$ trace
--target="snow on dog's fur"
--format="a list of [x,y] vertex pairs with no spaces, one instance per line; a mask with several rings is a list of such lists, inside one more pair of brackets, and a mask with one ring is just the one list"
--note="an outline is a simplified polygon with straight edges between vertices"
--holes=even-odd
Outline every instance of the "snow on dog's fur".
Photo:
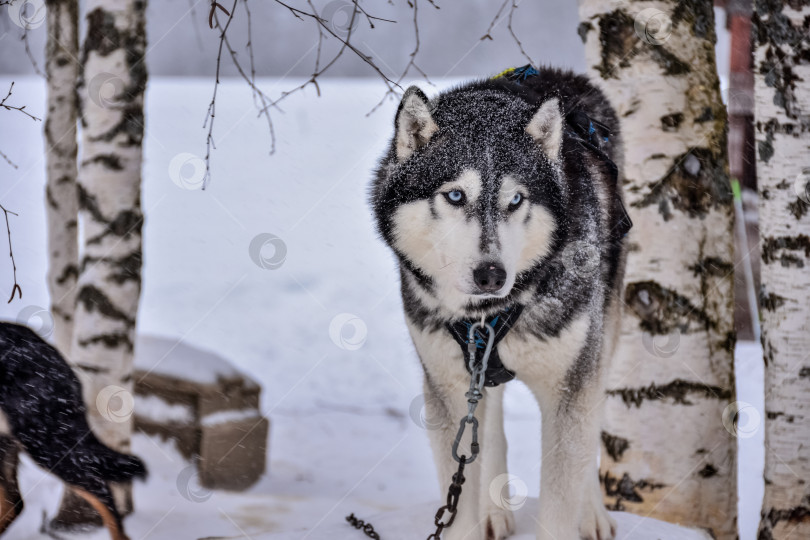
[[[623,237],[629,224],[613,162],[621,166],[618,121],[603,95],[583,77],[549,68],[519,84],[500,79],[472,82],[428,99],[416,86],[406,90],[395,118],[395,133],[374,179],[371,196],[380,234],[398,258],[406,322],[425,372],[424,388],[427,413],[442,426],[429,432],[442,488],[445,493],[456,466],[450,452],[460,418],[466,414],[469,379],[461,351],[445,326],[459,320],[487,320],[509,306],[523,305],[521,317],[498,346],[500,358],[535,394],[543,415],[543,447],[538,539],[568,540],[614,538],[615,527],[602,502],[596,462],[604,378],[616,333],[624,254]],[[445,538],[506,538],[514,527],[511,512],[489,495],[493,479],[507,472],[500,387],[487,387],[478,411],[481,424],[481,456],[469,465],[456,519]],[[467,432],[461,448],[470,448]]]

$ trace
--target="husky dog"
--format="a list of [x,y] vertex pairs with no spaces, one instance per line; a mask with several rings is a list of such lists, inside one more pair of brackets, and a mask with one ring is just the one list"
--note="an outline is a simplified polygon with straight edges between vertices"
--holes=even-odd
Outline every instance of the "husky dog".
[[16,477],[19,448],[23,449],[39,465],[61,479],[99,513],[113,540],[126,540],[121,517],[114,503],[108,482],[125,482],[146,476],[146,468],[140,459],[111,449],[97,439],[88,425],[80,381],[59,353],[27,327],[0,321],[0,537],[22,511],[23,503]]
[[[490,357],[484,396],[475,414],[480,420],[481,455],[469,466],[454,523],[446,530],[446,538],[502,539],[514,530],[513,514],[489,496],[495,478],[507,472],[502,407],[503,382],[515,377],[523,381],[535,395],[542,413],[542,473],[537,538],[553,540],[614,539],[615,524],[602,503],[597,463],[604,378],[617,331],[624,262],[623,238],[631,224],[623,206],[619,173],[621,143],[617,118],[604,95],[585,78],[566,71],[525,66],[498,78],[465,84],[429,99],[414,85],[405,92],[396,114],[394,136],[379,165],[370,193],[379,231],[398,259],[406,321],[424,370],[425,413],[438,428],[429,431],[443,494],[457,466],[450,454],[460,419],[467,413],[466,391],[470,380],[464,353],[469,325],[484,319],[496,332],[496,349]],[[471,448],[468,428],[460,448]]]

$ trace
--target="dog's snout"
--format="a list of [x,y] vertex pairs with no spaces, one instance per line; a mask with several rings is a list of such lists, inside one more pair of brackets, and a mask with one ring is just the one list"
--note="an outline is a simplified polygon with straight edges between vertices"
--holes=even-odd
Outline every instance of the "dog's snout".
[[480,265],[473,271],[473,280],[480,291],[490,293],[496,292],[504,286],[507,276],[505,269],[500,263],[492,262],[488,262]]

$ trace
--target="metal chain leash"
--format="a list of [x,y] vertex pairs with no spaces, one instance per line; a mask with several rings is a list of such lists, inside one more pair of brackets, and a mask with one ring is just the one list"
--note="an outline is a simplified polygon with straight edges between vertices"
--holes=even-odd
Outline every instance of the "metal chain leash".
[[[469,356],[468,363],[471,375],[469,390],[465,393],[468,403],[468,413],[461,420],[452,448],[452,456],[459,464],[457,472],[453,475],[451,484],[448,489],[446,504],[438,509],[434,521],[437,530],[428,536],[426,540],[439,540],[443,529],[450,527],[456,517],[457,507],[465,478],[463,472],[466,465],[473,462],[477,457],[480,451],[480,446],[478,442],[478,421],[475,415],[475,411],[483,396],[482,390],[485,382],[488,362],[494,343],[495,332],[493,328],[485,322],[482,316],[482,321],[471,324],[468,334],[467,352]],[[476,359],[477,346],[475,336],[475,332],[477,328],[487,329],[487,344],[480,363]],[[469,459],[464,453],[459,457],[458,450],[463,435],[468,424],[471,424],[471,442]]]
[[[480,446],[478,442],[478,431],[479,423],[475,415],[475,411],[483,396],[482,390],[485,383],[487,366],[493,348],[495,335],[494,329],[486,323],[483,317],[481,321],[472,324],[468,333],[467,351],[469,356],[468,363],[471,375],[469,389],[465,394],[468,404],[468,412],[461,420],[451,451],[453,459],[460,463],[449,487],[445,505],[439,508],[433,520],[437,530],[428,536],[426,540],[439,540],[444,529],[452,525],[456,517],[458,504],[462,490],[462,486],[465,481],[464,472],[465,466],[475,460],[480,452]],[[381,539],[371,524],[357,518],[352,514],[345,519],[357,529],[361,529],[369,537],[377,540]],[[478,328],[486,329],[487,333],[487,344],[480,362],[476,358],[477,345],[475,337],[475,333]],[[471,442],[469,459],[465,454],[459,455],[458,450],[467,425],[471,425]]]
[[346,519],[350,524],[356,528],[361,530],[369,537],[375,540],[380,540],[379,534],[374,530],[373,526],[369,523],[367,523],[362,520],[355,517],[353,513],[346,517]]

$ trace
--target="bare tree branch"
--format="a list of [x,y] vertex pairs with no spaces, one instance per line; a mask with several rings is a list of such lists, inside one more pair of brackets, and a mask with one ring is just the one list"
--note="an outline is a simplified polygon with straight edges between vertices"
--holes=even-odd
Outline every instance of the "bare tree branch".
[[480,39],[493,41],[491,33],[497,23],[501,18],[506,7],[509,6],[507,18],[507,28],[513,40],[518,47],[522,56],[528,60],[531,65],[536,66],[535,62],[525,50],[521,41],[516,34],[513,27],[513,16],[518,7],[518,0],[504,0],[495,15],[485,33]]
[[[41,119],[31,114],[25,110],[26,105],[18,106],[9,105],[5,102],[12,96],[13,87],[15,83],[12,81],[7,94],[0,102],[0,108],[3,108],[7,110],[15,110],[20,112],[36,121],[41,121]],[[19,167],[4,153],[0,150],[0,156],[11,166],[16,169]],[[0,4],[1,7],[4,4]]]
[[[213,94],[203,127],[208,129],[206,140],[206,175],[203,184],[203,189],[210,178],[210,162],[212,151],[216,149],[213,133],[217,96],[222,66],[223,50],[227,52],[240,77],[247,83],[251,90],[258,117],[263,117],[267,123],[270,140],[270,154],[275,152],[276,141],[271,114],[273,108],[278,109],[281,102],[310,85],[314,86],[316,93],[320,97],[319,77],[325,73],[348,52],[365,62],[385,85],[386,91],[381,102],[388,96],[395,94],[401,89],[400,84],[412,69],[427,79],[426,73],[416,64],[416,56],[419,51],[419,37],[417,19],[417,0],[407,0],[414,12],[413,22],[416,39],[416,45],[402,74],[395,80],[385,74],[369,55],[360,50],[351,40],[358,17],[362,17],[372,30],[377,22],[397,22],[371,14],[359,4],[359,0],[350,0],[352,12],[344,35],[319,13],[311,0],[306,0],[307,9],[295,7],[282,0],[272,0],[278,5],[288,11],[292,16],[301,21],[311,20],[318,32],[317,48],[312,75],[300,85],[281,92],[277,98],[271,98],[257,86],[252,33],[252,16],[247,0],[243,0],[247,21],[247,42],[245,46],[249,57],[249,66],[243,66],[228,35],[228,30],[234,18],[239,2],[234,0],[230,12],[216,0],[210,0],[209,25],[219,31],[219,44],[216,61],[216,76]],[[323,60],[324,41],[331,37],[339,41],[340,46],[335,54],[327,60]],[[228,16],[224,23],[220,20],[221,11]],[[426,0],[437,9],[434,0]]]
[[13,253],[11,235],[9,220],[8,217],[10,213],[15,216],[19,216],[16,213],[8,210],[0,203],[0,208],[4,213],[9,245],[9,256],[11,260],[13,269],[13,285],[11,295],[7,303],[10,303],[14,300],[15,294],[18,294],[20,299],[22,298],[22,290],[17,281],[16,272],[16,264]]

